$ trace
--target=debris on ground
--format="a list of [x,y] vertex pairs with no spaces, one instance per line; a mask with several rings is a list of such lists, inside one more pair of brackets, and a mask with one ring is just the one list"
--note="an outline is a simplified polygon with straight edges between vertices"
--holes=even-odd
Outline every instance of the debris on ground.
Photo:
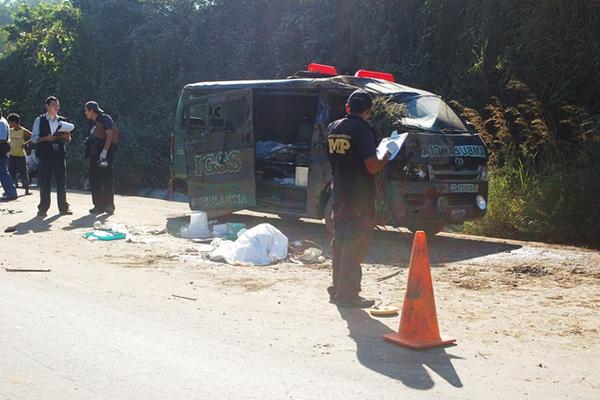
[[153,244],[162,242],[162,240],[158,238],[147,238],[139,237],[136,235],[131,235],[125,240],[129,243],[149,244]]
[[378,278],[376,280],[377,282],[381,282],[396,276],[400,274],[401,272],[401,270],[399,270],[395,272]]
[[290,261],[305,264],[319,264],[325,262],[326,258],[322,255],[324,250],[312,247],[305,249],[302,253],[290,258]]
[[100,240],[101,241],[110,241],[126,239],[126,234],[121,232],[109,230],[97,230],[85,233],[83,236],[86,239],[92,241]]
[[107,241],[120,240],[128,238],[129,232],[126,226],[121,224],[112,224],[109,228],[109,226],[99,221],[95,221],[93,225],[95,230],[93,231],[84,233],[83,237],[88,240],[93,241],[99,240],[102,241]]
[[5,271],[8,272],[51,272],[51,269],[21,269],[5,268]]
[[208,222],[207,214],[202,211],[198,211],[190,214],[190,222],[187,226],[182,226],[180,232],[181,237],[190,239],[203,238],[207,238],[211,236],[211,233],[209,229]]
[[197,301],[197,299],[196,298],[192,298],[184,296],[173,294],[170,296],[177,298],[184,299],[192,301]]
[[0,215],[12,215],[20,213],[24,212],[23,211],[19,210],[8,209],[0,208]]
[[231,240],[236,240],[246,229],[246,225],[242,223],[225,223],[223,224],[217,224],[213,225],[212,230],[212,236],[217,237],[224,239]]
[[299,240],[291,243],[288,250],[290,261],[300,264],[309,264],[307,265],[321,264],[327,261],[327,258],[323,256],[324,251],[320,245],[313,241],[307,240]]
[[370,309],[370,314],[377,317],[378,316],[385,317],[394,316],[398,315],[398,308],[394,306],[390,305],[391,299],[389,298],[384,301],[380,300]]
[[213,261],[224,261],[230,264],[237,265],[268,265],[287,258],[288,254],[288,239],[281,231],[269,224],[265,223],[256,226],[241,233],[237,240],[233,241],[224,240],[219,238],[213,240],[211,244],[215,249],[208,256]]
[[540,266],[521,265],[517,266],[514,266],[507,271],[517,274],[527,275],[535,277],[540,277],[553,274],[546,267]]

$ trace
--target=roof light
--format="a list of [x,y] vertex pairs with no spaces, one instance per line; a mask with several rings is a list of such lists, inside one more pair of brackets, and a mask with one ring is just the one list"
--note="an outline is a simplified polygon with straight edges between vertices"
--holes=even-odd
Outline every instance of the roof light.
[[326,75],[331,75],[333,76],[338,75],[336,68],[333,66],[315,63],[310,63],[307,67],[307,71]]
[[366,70],[360,69],[355,73],[355,77],[364,78],[375,78],[385,80],[392,82],[396,82],[394,77],[393,74],[384,72]]

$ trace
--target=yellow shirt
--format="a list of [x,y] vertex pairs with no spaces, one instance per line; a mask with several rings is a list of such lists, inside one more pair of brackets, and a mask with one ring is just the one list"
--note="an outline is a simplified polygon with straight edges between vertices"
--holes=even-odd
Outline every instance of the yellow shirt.
[[9,153],[11,157],[25,157],[25,153],[23,147],[24,142],[25,144],[25,131],[22,129],[18,129],[10,128],[10,145],[11,149]]

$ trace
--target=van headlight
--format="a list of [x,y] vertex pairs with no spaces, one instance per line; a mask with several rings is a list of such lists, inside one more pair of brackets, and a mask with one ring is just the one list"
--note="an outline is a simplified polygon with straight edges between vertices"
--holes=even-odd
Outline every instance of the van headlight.
[[485,211],[487,207],[487,203],[485,198],[481,195],[477,195],[475,201],[477,206],[481,211]]

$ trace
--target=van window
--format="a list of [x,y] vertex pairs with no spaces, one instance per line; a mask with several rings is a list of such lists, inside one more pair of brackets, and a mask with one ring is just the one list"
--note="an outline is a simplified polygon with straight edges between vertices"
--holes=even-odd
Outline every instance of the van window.
[[204,128],[218,131],[225,130],[234,132],[240,127],[243,122],[244,115],[245,99],[235,99],[230,101],[226,101],[218,104],[201,103],[193,104],[189,107],[189,118],[191,131],[192,135],[199,132],[193,128]]

